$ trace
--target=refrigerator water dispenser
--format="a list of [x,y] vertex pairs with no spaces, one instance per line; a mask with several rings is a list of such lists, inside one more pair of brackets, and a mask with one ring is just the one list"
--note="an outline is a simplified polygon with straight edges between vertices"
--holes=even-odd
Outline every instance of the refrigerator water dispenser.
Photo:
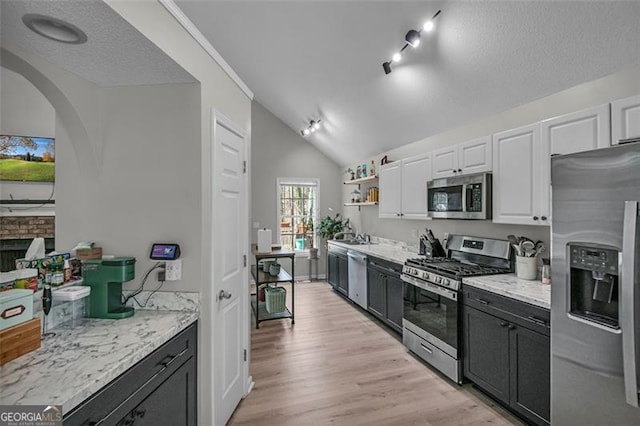
[[619,274],[618,270],[619,260],[619,251],[613,247],[596,244],[571,243],[567,245],[567,256],[569,260],[569,268],[570,314],[574,317],[614,329],[619,329]]

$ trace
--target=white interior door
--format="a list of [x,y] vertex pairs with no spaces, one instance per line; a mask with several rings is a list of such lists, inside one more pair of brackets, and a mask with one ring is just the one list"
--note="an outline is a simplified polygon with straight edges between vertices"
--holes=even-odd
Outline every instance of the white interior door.
[[213,254],[214,324],[213,349],[214,381],[214,400],[215,425],[222,425],[226,424],[244,394],[245,331],[248,328],[244,293],[248,293],[248,281],[246,263],[248,236],[247,188],[245,163],[246,151],[246,138],[244,132],[218,113],[214,113],[213,119],[214,157],[212,210],[213,214]]

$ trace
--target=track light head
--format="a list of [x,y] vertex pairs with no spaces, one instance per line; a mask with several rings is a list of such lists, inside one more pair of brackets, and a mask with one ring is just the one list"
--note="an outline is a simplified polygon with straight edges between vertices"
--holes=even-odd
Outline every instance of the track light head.
[[389,62],[384,62],[383,65],[383,67],[385,74],[390,74],[392,70],[391,69],[391,63]]
[[405,37],[406,42],[410,45],[415,48],[416,47],[420,44],[420,33],[417,31],[413,29],[408,31]]
[[316,120],[311,120],[306,128],[302,129],[301,132],[302,136],[307,136],[315,132],[315,131],[320,129],[320,124],[321,120],[319,118],[316,122]]

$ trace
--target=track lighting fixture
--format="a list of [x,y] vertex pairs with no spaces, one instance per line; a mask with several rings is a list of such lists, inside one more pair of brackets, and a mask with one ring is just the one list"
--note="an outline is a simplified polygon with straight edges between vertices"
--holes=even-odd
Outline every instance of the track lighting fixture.
[[432,18],[424,24],[421,30],[416,30],[412,29],[407,32],[405,36],[405,40],[406,42],[399,52],[394,53],[391,61],[383,62],[383,67],[385,74],[390,74],[392,70],[390,64],[399,62],[402,58],[402,54],[407,47],[411,46],[414,48],[418,47],[420,43],[421,35],[422,31],[429,32],[434,29],[434,21],[438,16],[442,12],[439,9]]
[[301,132],[302,136],[307,136],[320,128],[320,124],[321,120],[319,118],[316,122],[316,120],[311,120],[306,128],[302,129]]

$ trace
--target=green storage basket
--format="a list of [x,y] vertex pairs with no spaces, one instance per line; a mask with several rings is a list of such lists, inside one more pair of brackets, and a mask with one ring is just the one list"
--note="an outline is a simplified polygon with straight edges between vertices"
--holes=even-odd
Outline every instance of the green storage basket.
[[286,292],[285,288],[281,287],[266,287],[265,289],[266,309],[268,313],[276,313],[283,312],[286,308]]

